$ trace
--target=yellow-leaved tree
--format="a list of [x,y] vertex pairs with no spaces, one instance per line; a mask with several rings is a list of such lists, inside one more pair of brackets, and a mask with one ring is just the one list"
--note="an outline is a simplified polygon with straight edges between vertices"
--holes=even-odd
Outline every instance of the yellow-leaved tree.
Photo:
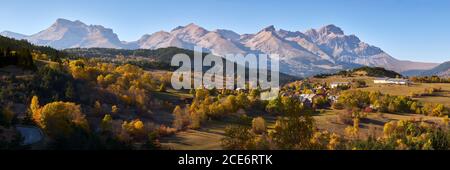
[[80,106],[70,102],[54,102],[44,105],[40,110],[40,116],[32,116],[39,119],[34,119],[45,131],[51,137],[59,136],[66,137],[70,135],[78,128],[87,130],[89,129],[87,121],[84,114],[81,111]]
[[41,119],[41,115],[40,110],[39,100],[37,96],[33,96],[31,101],[30,108],[32,115],[33,120],[37,123],[39,124],[39,120]]
[[182,130],[183,129],[188,125],[189,125],[189,119],[188,115],[185,110],[180,107],[181,106],[176,106],[173,112],[174,119],[173,122],[173,127],[178,130]]

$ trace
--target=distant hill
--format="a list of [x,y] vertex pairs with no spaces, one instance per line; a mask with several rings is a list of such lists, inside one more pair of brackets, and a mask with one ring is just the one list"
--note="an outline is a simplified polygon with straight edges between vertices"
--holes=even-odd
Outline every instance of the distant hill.
[[53,56],[58,56],[56,55],[63,57],[65,56],[65,54],[58,50],[48,46],[41,46],[32,44],[25,40],[18,40],[16,39],[3,36],[0,35],[0,48],[7,49],[5,48],[9,48],[11,50],[30,49],[28,50],[34,51]]
[[361,74],[372,77],[391,77],[389,78],[403,77],[402,75],[394,71],[379,67],[373,67],[363,66],[365,67],[361,67],[350,70],[346,70],[333,74],[320,74],[313,77],[320,78],[324,78],[329,76],[338,75],[347,76],[351,76],[357,74]]
[[427,70],[412,70],[401,73],[407,76],[430,76],[435,75],[441,77],[450,77],[450,61],[447,61],[431,69]]
[[376,77],[388,77],[392,78],[399,77],[403,77],[402,75],[394,71],[385,69],[386,68],[376,67],[362,67],[351,70],[354,72],[361,71],[365,71],[367,74],[367,76]]
[[[62,50],[70,56],[75,57],[98,58],[113,58],[118,56],[122,56],[126,58],[137,57],[141,57],[148,58],[152,62],[128,62],[131,64],[137,65],[144,68],[160,69],[169,70],[173,70],[176,68],[170,66],[171,60],[174,55],[179,54],[186,54],[192,58],[194,57],[194,51],[190,50],[183,49],[175,47],[170,47],[166,48],[161,48],[153,50],[149,49],[138,49],[134,50],[124,49],[97,48],[75,48]],[[283,83],[291,81],[297,80],[300,78],[295,76],[290,75],[280,72],[280,82]],[[203,70],[205,70],[210,68],[205,66]],[[207,53],[203,53],[203,57],[207,55]]]
[[126,57],[132,57],[130,56],[139,57],[143,57],[151,59],[157,62],[161,62],[170,63],[173,56],[177,54],[186,54],[193,57],[194,52],[190,50],[183,49],[174,47],[170,47],[166,48],[162,48],[153,50],[147,49],[138,49],[134,50],[126,49],[99,48],[75,48],[62,50],[66,53],[72,56],[87,57],[87,58],[100,57],[104,57],[108,58],[115,57],[119,55]]
[[24,68],[31,69],[35,68],[33,60],[33,54],[44,54],[51,60],[59,60],[60,58],[65,56],[65,54],[57,50],[50,47],[37,46],[30,43],[24,40],[18,40],[6,37],[0,36],[0,67],[11,65],[15,65]]

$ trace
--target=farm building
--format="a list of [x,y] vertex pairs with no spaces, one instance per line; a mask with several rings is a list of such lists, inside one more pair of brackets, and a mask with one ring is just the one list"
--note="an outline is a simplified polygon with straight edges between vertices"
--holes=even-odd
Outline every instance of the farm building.
[[409,80],[405,79],[397,78],[375,78],[374,81],[375,84],[392,84],[405,85],[409,84]]

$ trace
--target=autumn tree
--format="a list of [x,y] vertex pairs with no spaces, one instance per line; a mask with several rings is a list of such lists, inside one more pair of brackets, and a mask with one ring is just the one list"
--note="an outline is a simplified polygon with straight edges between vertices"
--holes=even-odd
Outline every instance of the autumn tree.
[[195,92],[195,96],[194,96],[196,100],[203,100],[209,97],[209,91],[205,89],[196,89]]
[[256,89],[251,89],[250,94],[251,97],[256,99],[260,94],[261,93],[260,88],[254,88]]
[[292,114],[287,117],[281,117],[276,121],[273,133],[271,133],[271,136],[276,145],[281,149],[306,149],[310,147],[310,139],[312,136],[314,131],[313,122],[313,118],[309,116],[305,115],[298,115]]
[[430,126],[423,122],[419,122],[407,120],[401,120],[397,121],[392,121],[385,124],[383,131],[384,135],[380,142],[384,149],[399,149],[403,150],[407,149],[412,150],[429,150],[433,149],[442,150],[449,149],[450,145],[448,131],[441,128]]
[[33,120],[37,123],[39,124],[41,117],[41,113],[40,109],[39,100],[37,96],[33,96],[31,101],[30,108],[32,115]]
[[105,132],[111,132],[113,127],[112,128],[113,124],[112,126],[112,120],[113,120],[111,115],[107,114],[106,114],[103,119],[102,118],[101,124],[100,126],[102,131]]
[[71,100],[75,99],[75,90],[72,83],[68,83],[66,84],[65,93],[65,98],[69,100]]
[[317,150],[333,150],[340,149],[344,148],[344,143],[343,143],[341,138],[338,134],[334,133],[331,133],[327,131],[316,131],[310,141],[312,149]]
[[191,88],[189,91],[189,94],[194,95],[195,95],[195,89]]
[[223,102],[222,104],[224,108],[228,111],[232,113],[237,111],[238,109],[238,104],[236,98],[237,97],[233,95],[229,95]]
[[365,81],[360,79],[358,81],[357,79],[354,83],[355,87],[358,88],[362,88],[367,86]]
[[126,131],[132,137],[137,140],[145,140],[147,137],[147,131],[146,131],[144,123],[139,119],[136,119],[129,122],[125,121],[122,125],[122,129]]
[[444,114],[444,112],[445,108],[443,104],[436,104],[434,108],[432,110],[432,114],[430,115],[435,116],[443,116]]
[[281,114],[282,110],[282,104],[280,98],[280,97],[275,98],[277,99],[271,100],[270,100],[268,104],[266,106],[266,111],[270,113]]
[[88,124],[84,114],[81,111],[80,106],[73,103],[67,102],[54,102],[45,105],[40,112],[40,117],[36,116],[33,117],[40,118],[36,120],[41,127],[46,131],[49,136],[54,137],[66,137],[72,135],[76,130],[76,128],[80,128],[88,131]]
[[11,126],[13,124],[13,120],[15,116],[15,113],[12,111],[11,106],[13,104],[9,103],[4,107],[2,109],[0,106],[0,125],[7,127]]
[[416,112],[416,111],[418,108],[417,102],[412,102],[411,106],[410,107],[411,112]]
[[194,129],[199,129],[201,126],[202,121],[202,117],[201,112],[196,111],[191,113],[190,114],[190,121],[189,128]]
[[117,115],[119,111],[119,108],[115,105],[114,104],[111,108],[111,111],[113,115]]
[[353,126],[348,126],[350,127],[345,128],[345,132],[348,137],[352,138],[357,139],[359,134],[359,127],[360,117],[354,117],[353,120]]
[[96,101],[94,105],[93,111],[95,115],[99,115],[102,114],[103,109],[102,108],[101,103],[98,101]]
[[255,140],[255,134],[250,132],[251,131],[250,127],[244,126],[227,126],[225,130],[225,136],[222,140],[222,147],[227,150],[243,150],[254,149],[255,147],[254,138]]
[[174,110],[173,111],[174,120],[173,121],[173,127],[177,129],[177,130],[181,130],[185,128],[185,127],[189,125],[189,119],[188,115],[185,110],[180,107],[181,106],[176,106]]
[[104,86],[103,81],[104,83],[104,77],[101,73],[97,78],[97,83],[102,86]]
[[323,96],[320,96],[313,98],[313,108],[322,108],[329,104],[328,100],[324,97]]
[[390,104],[389,102],[388,108],[387,108],[390,113],[395,113],[396,112],[396,108],[395,104],[391,102]]
[[242,108],[248,108],[250,106],[250,102],[248,98],[245,93],[241,93],[237,95],[236,98],[236,105],[237,103],[239,107]]
[[266,123],[263,117],[257,117],[252,120],[252,128],[253,132],[255,132],[257,134],[261,134],[266,132]]

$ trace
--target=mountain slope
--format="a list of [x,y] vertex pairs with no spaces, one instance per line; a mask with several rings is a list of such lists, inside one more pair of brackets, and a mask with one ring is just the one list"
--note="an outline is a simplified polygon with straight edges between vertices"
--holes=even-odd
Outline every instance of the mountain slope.
[[0,33],[0,35],[5,37],[12,38],[17,40],[21,40],[26,38],[27,36],[27,35],[16,33],[9,31],[4,31]]
[[[299,31],[294,32],[280,29],[278,31],[272,26],[267,27],[255,34],[248,34],[240,35],[232,31],[226,30],[221,30],[209,31],[195,24],[191,24],[184,26],[180,26],[165,35],[172,38],[157,38],[158,41],[153,40],[153,36],[149,38],[146,42],[154,42],[149,45],[140,46],[140,48],[154,49],[173,46],[181,48],[191,49],[195,46],[201,47],[207,51],[219,55],[223,55],[229,53],[275,53],[280,55],[283,71],[289,74],[300,76],[307,76],[311,74],[333,72],[340,69],[352,68],[354,66],[370,66],[381,67],[399,72],[419,68],[424,70],[434,68],[438,64],[432,63],[426,63],[398,60],[394,58],[379,48],[363,42],[355,35],[345,35],[342,29],[334,25],[328,25],[318,29],[312,29],[303,33]],[[175,40],[176,43],[170,42]]]
[[408,76],[429,76],[436,75],[442,77],[450,77],[450,61],[447,61],[431,69],[427,70],[411,70],[401,73]]
[[34,44],[39,45],[46,46],[50,46],[58,49],[69,48],[83,47],[87,48],[92,47],[117,48],[122,48],[126,45],[119,40],[118,36],[114,33],[112,29],[106,28],[102,26],[96,25],[87,25],[79,21],[71,21],[63,19],[58,19],[53,25],[46,29],[40,32],[30,36],[23,36],[9,32],[1,35],[18,39],[25,39]]
[[423,63],[407,61],[398,60],[394,58],[379,48],[368,44],[360,40],[357,36],[353,35],[345,35],[342,29],[333,25],[328,25],[318,29],[314,29],[308,30],[305,34],[311,38],[313,42],[317,45],[330,56],[331,56],[337,61],[348,63],[352,63],[369,66],[382,67],[399,72],[407,70],[415,69],[419,68],[424,69],[430,69],[438,64],[432,63]]
[[180,26],[174,29],[170,32],[165,32],[161,31],[151,35],[143,36],[138,42],[140,48],[149,49],[153,49],[171,47],[175,47],[188,49],[193,50],[195,45],[205,49],[206,51],[211,52],[215,54],[223,55],[229,53],[246,53],[246,51],[240,46],[234,42],[238,39],[238,34],[227,30],[223,30],[209,31],[192,23],[185,26]]

